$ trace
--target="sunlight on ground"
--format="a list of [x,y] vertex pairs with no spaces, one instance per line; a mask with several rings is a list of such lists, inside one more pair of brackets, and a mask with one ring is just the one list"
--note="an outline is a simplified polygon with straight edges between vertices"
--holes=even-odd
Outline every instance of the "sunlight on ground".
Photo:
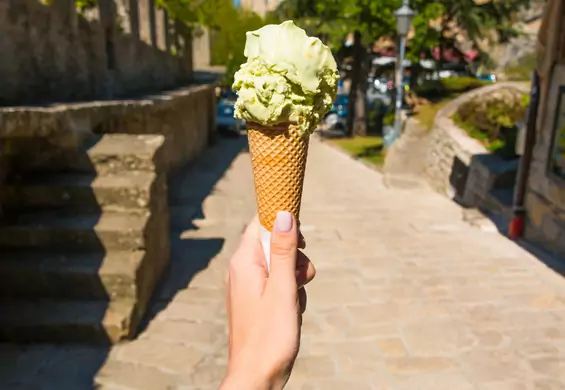
[[365,161],[370,163],[375,166],[380,168],[384,161],[383,139],[379,136],[368,136],[366,137],[361,137],[337,139],[331,140],[332,143],[338,146],[346,151],[350,154]]
[[418,113],[413,116],[428,130],[431,130],[433,127],[436,115],[439,110],[444,107],[450,102],[458,96],[450,96],[452,97],[447,97],[439,101],[418,107]]

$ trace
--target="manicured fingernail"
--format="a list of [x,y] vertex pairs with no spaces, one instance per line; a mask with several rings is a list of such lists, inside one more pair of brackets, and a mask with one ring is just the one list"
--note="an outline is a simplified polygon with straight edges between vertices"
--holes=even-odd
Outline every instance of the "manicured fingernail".
[[283,232],[289,232],[292,228],[292,215],[290,212],[284,211],[279,211],[277,214],[275,222],[275,226],[278,231]]

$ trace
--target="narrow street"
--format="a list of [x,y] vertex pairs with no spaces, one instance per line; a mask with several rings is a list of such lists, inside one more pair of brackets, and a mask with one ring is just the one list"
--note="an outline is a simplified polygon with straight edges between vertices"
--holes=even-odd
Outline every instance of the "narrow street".
[[[309,301],[304,323],[303,344],[288,390],[386,390],[565,390],[565,279],[539,259],[497,233],[474,228],[463,221],[461,207],[428,189],[392,190],[383,186],[381,175],[316,139],[312,140],[301,219],[308,252],[319,273],[308,289]],[[82,347],[36,347],[27,349],[5,346],[0,351],[3,360],[10,362],[0,370],[0,389],[43,389],[74,390],[91,389],[93,379],[101,390],[216,390],[226,365],[226,343],[223,279],[227,264],[242,230],[255,211],[250,161],[244,138],[237,140],[222,140],[186,172],[181,172],[171,183],[172,250],[173,254],[170,272],[154,305],[147,325],[136,342],[115,346],[111,351]]]

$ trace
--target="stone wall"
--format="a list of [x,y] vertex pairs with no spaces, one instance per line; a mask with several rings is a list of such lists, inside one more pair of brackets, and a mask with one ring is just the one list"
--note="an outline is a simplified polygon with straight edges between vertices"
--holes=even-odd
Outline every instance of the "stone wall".
[[565,181],[548,173],[548,162],[553,134],[555,111],[557,106],[558,92],[559,87],[565,84],[565,65],[556,65],[554,69],[552,79],[549,83],[548,100],[545,112],[538,113],[538,123],[536,139],[529,175],[525,206],[527,215],[525,233],[526,238],[539,244],[559,255],[565,256]]
[[143,92],[167,89],[189,81],[192,73],[192,50],[190,33],[186,27],[170,20],[164,11],[155,9],[154,0],[99,0],[99,8],[80,15],[76,11],[73,0],[52,0],[52,5],[45,5],[36,0],[0,0],[0,51],[4,57],[0,62],[0,105],[4,106],[53,102],[79,101],[111,98]]
[[35,169],[43,164],[49,164],[51,160],[68,150],[79,148],[95,134],[115,133],[138,134],[163,134],[165,138],[163,154],[166,160],[166,168],[170,170],[182,166],[200,153],[213,138],[215,129],[215,94],[213,85],[201,85],[131,100],[100,101],[39,107],[0,108],[0,184],[10,174],[25,175],[26,171]]
[[434,190],[467,204],[478,203],[486,190],[484,187],[485,181],[484,175],[487,163],[488,158],[478,156],[486,156],[490,153],[477,141],[469,137],[464,130],[455,125],[451,117],[461,104],[479,95],[492,92],[500,88],[515,87],[522,89],[527,93],[527,86],[523,83],[499,83],[483,87],[465,94],[454,100],[438,112],[429,140],[429,148],[425,163],[425,175]]
[[[213,134],[215,126],[215,94],[213,85],[200,85],[129,100],[113,100],[38,107],[0,108],[0,126],[3,130],[0,134],[0,156],[11,161],[12,169],[16,163],[19,171],[24,171],[48,160],[52,154],[64,149],[80,147],[83,141],[93,134],[119,133],[130,134],[162,134],[166,136],[165,147],[169,168],[175,168],[185,163],[200,152],[208,143]],[[49,146],[38,150],[39,145]]]

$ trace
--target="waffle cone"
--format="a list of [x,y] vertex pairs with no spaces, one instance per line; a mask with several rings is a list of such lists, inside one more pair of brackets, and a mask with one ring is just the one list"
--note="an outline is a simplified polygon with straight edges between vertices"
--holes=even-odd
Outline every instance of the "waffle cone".
[[281,124],[270,127],[266,127],[253,123],[247,124],[250,151],[252,162],[258,212],[261,224],[266,230],[271,231],[278,211],[290,211],[298,220],[300,212],[301,201],[308,149],[309,135],[302,136],[298,127],[292,124]]

